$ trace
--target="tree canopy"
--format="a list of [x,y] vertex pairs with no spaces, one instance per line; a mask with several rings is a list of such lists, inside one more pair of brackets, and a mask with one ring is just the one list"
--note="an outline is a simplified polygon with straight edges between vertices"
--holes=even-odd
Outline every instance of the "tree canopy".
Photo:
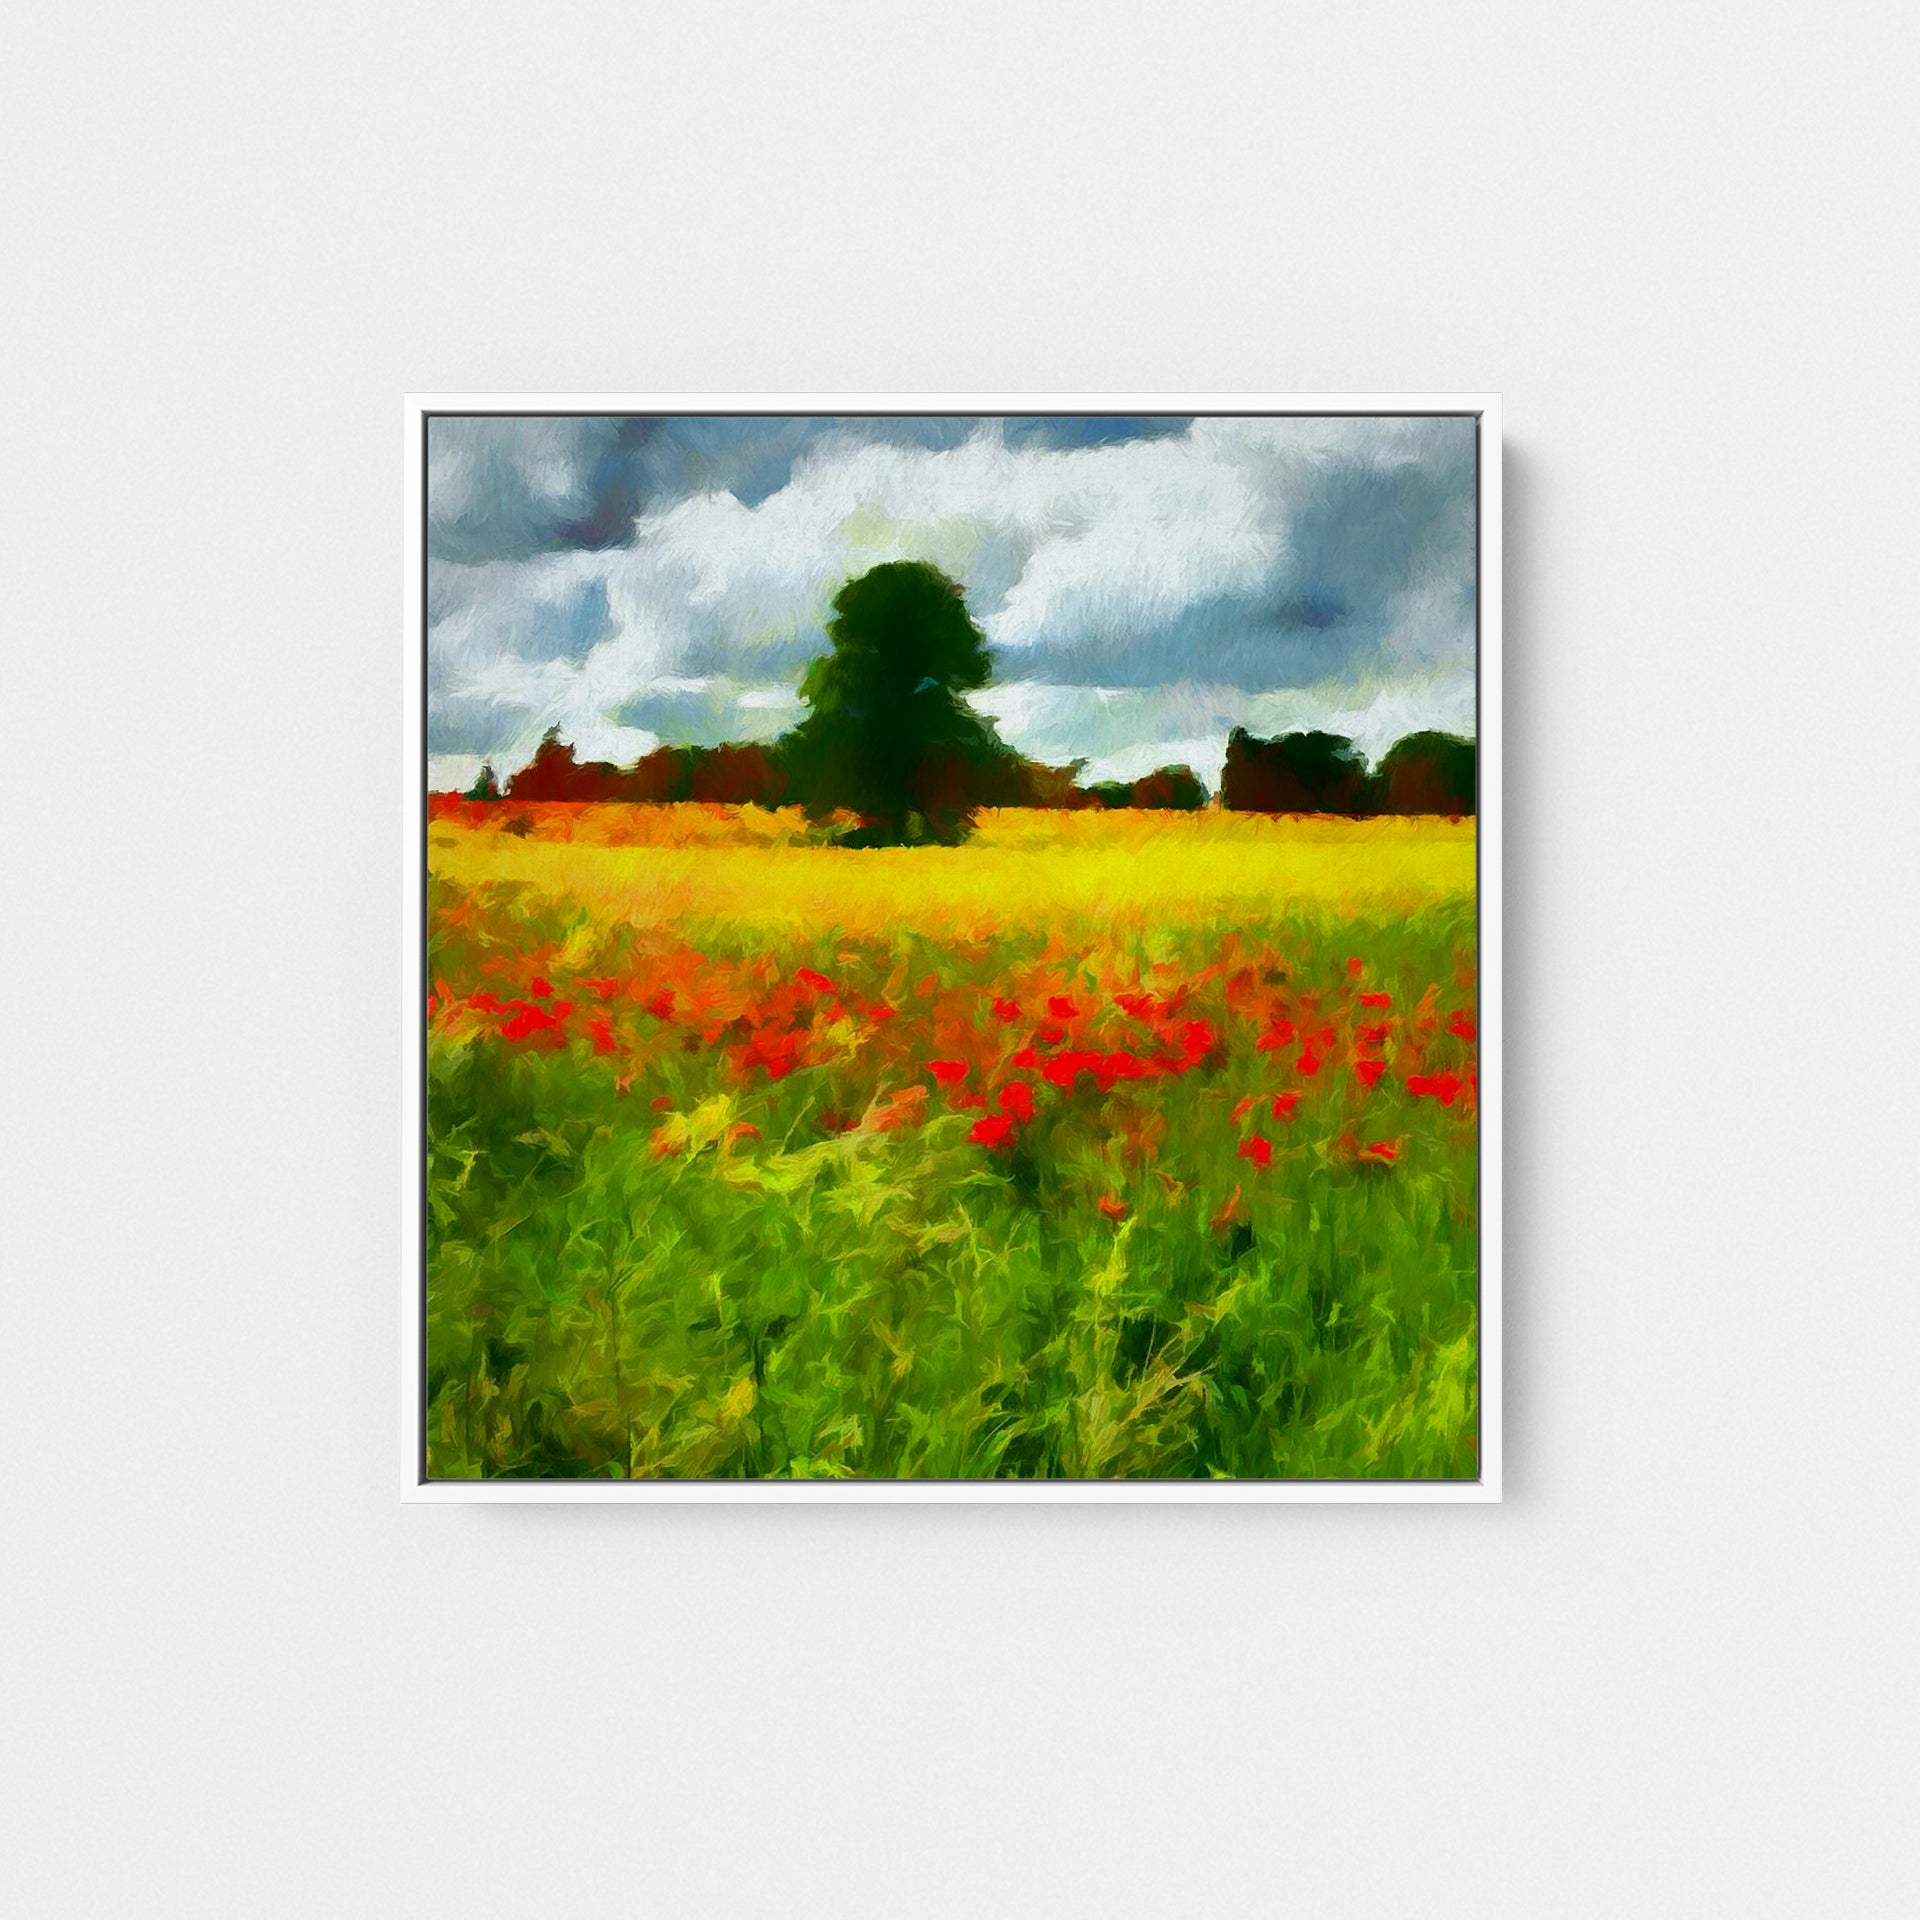
[[1294,732],[1272,740],[1262,740],[1237,727],[1229,736],[1222,779],[1222,803],[1232,809],[1265,812],[1364,814],[1372,811],[1367,764],[1350,739],[1321,731]]
[[810,810],[821,814],[844,808],[863,816],[875,841],[953,840],[963,836],[1000,763],[1013,759],[991,725],[960,697],[989,683],[991,665],[984,638],[967,610],[960,586],[927,562],[883,562],[844,585],[836,596],[826,630],[833,648],[810,666],[799,691],[811,712],[779,745]]
[[1473,815],[1477,802],[1477,748],[1474,740],[1436,731],[1422,731],[1403,737],[1383,756],[1375,776],[1380,810],[1393,814]]

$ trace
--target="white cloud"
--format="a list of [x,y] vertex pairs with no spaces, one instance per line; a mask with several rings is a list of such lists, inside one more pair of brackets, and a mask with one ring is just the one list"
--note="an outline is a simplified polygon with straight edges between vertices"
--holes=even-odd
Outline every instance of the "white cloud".
[[488,757],[476,754],[432,754],[427,759],[427,786],[431,793],[465,793],[474,785]]

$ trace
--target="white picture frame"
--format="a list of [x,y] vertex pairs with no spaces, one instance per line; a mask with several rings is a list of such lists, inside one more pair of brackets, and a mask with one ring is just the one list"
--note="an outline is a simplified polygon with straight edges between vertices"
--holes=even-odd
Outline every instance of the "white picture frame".
[[[399,1321],[399,1493],[415,1503],[911,1502],[1492,1503],[1502,1499],[1502,1074],[1501,433],[1499,396],[1491,394],[983,394],[741,395],[627,394],[412,394],[403,409],[405,550],[401,621],[404,675],[400,866],[402,892]],[[1471,415],[1477,422],[1478,629],[1479,1301],[1480,1475],[1472,1481],[1278,1480],[429,1480],[425,1473],[425,1215],[426,507],[427,420],[438,414],[741,414],[1059,415]]]

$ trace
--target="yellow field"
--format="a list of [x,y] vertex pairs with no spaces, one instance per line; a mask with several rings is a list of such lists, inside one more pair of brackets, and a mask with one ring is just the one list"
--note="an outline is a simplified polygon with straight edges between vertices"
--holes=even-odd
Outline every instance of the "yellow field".
[[436,818],[429,834],[432,871],[466,888],[511,881],[590,906],[596,918],[644,926],[715,923],[865,934],[900,930],[971,936],[1017,926],[1168,924],[1208,918],[1244,922],[1291,910],[1310,910],[1320,917],[1406,913],[1473,897],[1477,845],[1473,820],[1285,818],[1223,813],[988,811],[963,847],[853,850],[806,845],[801,816],[755,809],[610,807],[535,810],[525,835],[502,831],[497,810],[482,824]]

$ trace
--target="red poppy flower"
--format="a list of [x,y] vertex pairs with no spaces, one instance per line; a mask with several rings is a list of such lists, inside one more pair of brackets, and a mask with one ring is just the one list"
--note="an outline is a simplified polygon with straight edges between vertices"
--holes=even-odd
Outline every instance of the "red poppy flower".
[[985,1109],[989,1104],[985,1095],[977,1092],[964,1092],[950,1096],[949,1104],[954,1110]]
[[813,969],[803,967],[798,970],[795,976],[797,983],[817,993],[829,993],[834,991],[833,984],[827,977]]
[[439,1004],[436,995],[430,992],[427,997],[426,1006],[427,1018],[432,1019],[438,1012]]
[[1434,1097],[1444,1106],[1451,1106],[1464,1085],[1459,1077],[1449,1072],[1430,1075],[1410,1075],[1407,1080],[1408,1091],[1418,1097]]
[[1358,956],[1350,956],[1346,963],[1346,969],[1350,978],[1358,978],[1364,970],[1364,961]]
[[1216,1043],[1216,1033],[1211,1023],[1203,1019],[1195,1019],[1184,1024],[1180,1031],[1180,1040],[1183,1052],[1196,1059],[1212,1051]]
[[1364,1150],[1360,1158],[1374,1160],[1383,1164],[1391,1164],[1397,1160],[1400,1150],[1398,1142],[1377,1141],[1369,1144]]
[[674,1011],[674,995],[670,989],[662,989],[645,1003],[645,1011],[661,1021],[672,1019]]
[[1127,1204],[1120,1200],[1117,1195],[1108,1192],[1099,1202],[1099,1212],[1108,1219],[1116,1222],[1125,1218],[1129,1210]]
[[505,1039],[516,1041],[524,1040],[535,1034],[552,1030],[560,1024],[554,1016],[524,1001],[511,1003],[517,1010],[500,1031]]
[[1366,992],[1359,996],[1359,1004],[1365,1007],[1381,1009],[1390,1008],[1392,1004],[1392,997],[1389,992]]
[[1114,995],[1115,1004],[1133,1019],[1150,1022],[1171,1010],[1167,1004],[1159,1001],[1150,993],[1134,992],[1121,992]]
[[1258,1168],[1265,1168],[1270,1165],[1272,1154],[1272,1144],[1263,1136],[1255,1134],[1241,1141],[1237,1149],[1238,1157],[1249,1160]]
[[1003,1024],[1010,1024],[1019,1018],[1021,1009],[1016,1001],[996,995],[992,1002],[992,1012],[995,1019]]
[[1463,1013],[1456,1011],[1448,1022],[1448,1031],[1457,1037],[1470,1042],[1476,1039],[1477,1033],[1475,1022]]
[[745,1077],[757,1068],[771,1080],[778,1081],[790,1075],[800,1064],[807,1037],[804,1031],[781,1032],[768,1029],[756,1029],[745,1045],[728,1049],[736,1069]]
[[1014,1081],[1002,1087],[999,1093],[999,1102],[1002,1109],[1015,1120],[1023,1123],[1032,1121],[1034,1110],[1034,1099],[1032,1086],[1024,1081]]
[[1271,1110],[1273,1117],[1291,1122],[1295,1117],[1300,1095],[1296,1090],[1274,1095],[1271,1104]]
[[1040,1044],[1051,1046],[1062,1044],[1066,1037],[1066,1029],[1057,1023],[1048,1022],[1039,1029],[1037,1039]]
[[1065,1090],[1071,1090],[1081,1072],[1099,1073],[1103,1063],[1102,1055],[1084,1050],[1070,1049],[1057,1054],[1047,1061],[1042,1069],[1044,1077],[1053,1084]]
[[974,1122],[969,1131],[968,1138],[970,1142],[998,1150],[1010,1143],[1016,1123],[1008,1115],[988,1115]]
[[1309,1049],[1303,1049],[1295,1062],[1296,1071],[1305,1077],[1315,1077],[1323,1064],[1321,1058]]
[[1098,1070],[1103,1086],[1111,1086],[1115,1081],[1142,1079],[1150,1076],[1153,1070],[1149,1062],[1124,1049],[1119,1049],[1105,1055]]
[[1010,1064],[1017,1068],[1028,1070],[1037,1070],[1040,1065],[1040,1057],[1033,1043],[1029,1042],[1010,1056]]
[[1357,1036],[1362,1045],[1376,1047],[1382,1044],[1390,1031],[1390,1023],[1383,1022],[1376,1024],[1362,1024],[1357,1027]]
[[555,1000],[550,1010],[551,1015],[556,1021],[564,1019],[573,1012],[573,1002],[566,1000]]
[[1296,1030],[1292,1022],[1283,1018],[1275,1018],[1255,1044],[1256,1051],[1278,1051],[1291,1044],[1296,1036]]
[[877,1023],[883,1023],[896,1017],[897,1009],[885,1003],[875,1003],[866,1010],[866,1017]]
[[1352,1069],[1355,1077],[1365,1089],[1371,1090],[1377,1083],[1384,1071],[1384,1063],[1377,1060],[1361,1060],[1355,1062]]
[[467,1004],[469,1008],[477,1011],[496,1012],[501,1010],[501,1003],[496,996],[489,992],[476,992],[468,997]]
[[1066,996],[1051,996],[1048,1001],[1047,1008],[1050,1018],[1056,1021],[1067,1021],[1079,1017],[1079,1009],[1072,999]]
[[928,1070],[938,1084],[944,1087],[957,1085],[966,1078],[969,1069],[966,1063],[955,1060],[939,1059],[928,1062]]
[[610,1021],[603,1015],[590,1021],[588,1029],[596,1054],[610,1053],[615,1050],[615,1042]]
[[553,990],[550,984],[544,977],[537,976],[530,982],[529,993],[532,998],[538,999],[551,997]]
[[1236,1102],[1231,1112],[1231,1120],[1237,1124],[1258,1102],[1259,1095],[1248,1095]]
[[585,980],[581,984],[591,991],[603,1002],[609,1000],[618,989],[619,982],[612,978],[595,978]]

